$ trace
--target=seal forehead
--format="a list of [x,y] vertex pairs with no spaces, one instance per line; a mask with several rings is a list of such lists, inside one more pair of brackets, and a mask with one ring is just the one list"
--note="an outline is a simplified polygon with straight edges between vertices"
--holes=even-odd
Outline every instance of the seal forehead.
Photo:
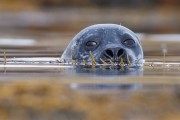
[[96,35],[94,34],[99,33],[99,35],[101,35],[111,32],[113,35],[113,33],[117,33],[121,35],[126,34],[130,34],[137,38],[134,32],[133,32],[129,29],[123,26],[115,24],[95,24],[97,25],[93,25],[86,28],[79,32],[75,37],[75,39],[77,39],[81,37],[86,37],[84,36],[88,35],[90,36],[91,34]]

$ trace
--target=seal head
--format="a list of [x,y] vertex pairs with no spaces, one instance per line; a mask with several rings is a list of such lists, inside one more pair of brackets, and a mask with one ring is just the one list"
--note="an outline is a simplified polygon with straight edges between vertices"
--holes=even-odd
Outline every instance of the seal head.
[[94,61],[99,64],[100,64],[109,63],[107,64],[113,63],[118,64],[122,62],[126,64],[131,64],[131,66],[134,66],[138,64],[142,64],[143,62],[143,51],[139,40],[135,33],[123,26],[115,24],[96,24],[98,25],[93,25],[84,29],[77,34],[72,40],[64,52],[61,57],[61,59],[65,62],[71,63],[73,61],[72,60],[82,64],[85,60],[85,62],[91,64],[93,60]]

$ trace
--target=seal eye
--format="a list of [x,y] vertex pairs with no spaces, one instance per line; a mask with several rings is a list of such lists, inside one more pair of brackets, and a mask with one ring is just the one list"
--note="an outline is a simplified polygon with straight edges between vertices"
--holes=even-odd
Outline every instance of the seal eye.
[[125,39],[127,40],[123,41],[124,45],[129,46],[130,46],[130,47],[135,45],[135,41],[132,39]]
[[86,46],[91,47],[96,46],[98,44],[94,41],[88,41],[86,44]]

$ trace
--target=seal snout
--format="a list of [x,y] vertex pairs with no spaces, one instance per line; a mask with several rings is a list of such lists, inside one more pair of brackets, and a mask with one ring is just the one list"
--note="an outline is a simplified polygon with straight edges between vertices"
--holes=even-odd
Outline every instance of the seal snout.
[[104,50],[102,54],[102,59],[105,61],[109,61],[110,60],[114,62],[118,62],[119,61],[121,57],[125,55],[125,50],[121,48],[117,47],[119,48],[109,48]]

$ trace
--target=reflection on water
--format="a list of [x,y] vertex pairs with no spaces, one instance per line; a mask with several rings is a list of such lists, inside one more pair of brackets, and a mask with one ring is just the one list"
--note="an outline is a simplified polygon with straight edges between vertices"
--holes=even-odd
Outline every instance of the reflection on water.
[[104,91],[119,90],[135,91],[141,89],[142,87],[142,85],[140,84],[119,84],[121,83],[117,84],[104,84],[103,82],[101,83],[95,84],[97,83],[91,84],[81,84],[73,83],[69,85],[71,89],[76,90],[96,91],[97,92]]
[[124,67],[123,69],[121,68],[113,68],[113,66],[108,66],[106,69],[106,66],[101,66],[97,68],[98,67],[94,68],[88,67],[89,68],[82,66],[76,66],[77,67],[73,70],[67,72],[69,73],[72,74],[75,74],[87,76],[111,76],[109,77],[118,76],[138,76],[143,75],[143,70],[142,66],[141,68],[128,68]]

